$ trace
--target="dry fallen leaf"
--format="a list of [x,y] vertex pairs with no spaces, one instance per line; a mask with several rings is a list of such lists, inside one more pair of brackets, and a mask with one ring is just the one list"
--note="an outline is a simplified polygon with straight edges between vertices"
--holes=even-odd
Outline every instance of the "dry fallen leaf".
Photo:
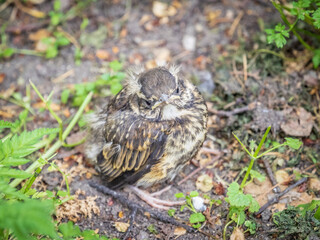
[[[41,101],[42,102],[37,102],[33,104],[32,103],[32,107],[38,109],[42,108],[46,108],[46,104],[45,103]],[[50,106],[53,111],[60,111],[60,105],[53,103],[51,103]]]
[[28,38],[33,41],[39,41],[44,38],[46,38],[50,36],[50,32],[46,29],[41,29],[36,32],[32,33],[29,34]]
[[290,112],[290,116],[287,116],[287,121],[281,124],[281,128],[287,135],[301,137],[305,137],[310,135],[312,128],[314,124],[314,121],[312,116],[311,113],[307,112],[304,108],[300,107]]
[[154,1],[153,3],[152,10],[153,14],[157,17],[161,18],[163,17],[174,16],[177,12],[176,8],[171,5],[170,6],[166,3],[158,1]]
[[289,178],[289,174],[284,170],[278,170],[277,172],[276,170],[275,177],[277,182],[280,183],[287,181]]
[[236,227],[233,232],[231,236],[230,235],[230,240],[245,240],[244,234],[242,230]]
[[104,60],[109,60],[111,55],[110,54],[107,50],[103,50],[101,49],[96,51],[96,55],[99,59]]
[[2,83],[6,75],[4,74],[6,73],[0,73],[0,85]]
[[206,174],[204,174],[202,175],[197,178],[196,185],[197,189],[201,190],[203,192],[209,192],[213,187],[213,181],[211,177]]
[[186,229],[182,227],[176,227],[174,230],[174,235],[181,236],[185,234],[186,234]]
[[114,227],[118,230],[116,231],[122,232],[126,232],[130,225],[129,223],[119,222],[115,222]]
[[320,180],[317,178],[310,178],[309,181],[309,188],[314,191],[320,191]]
[[170,61],[171,57],[170,54],[170,50],[166,48],[156,48],[158,49],[154,49],[153,52],[155,57],[155,61],[160,65],[163,65]]

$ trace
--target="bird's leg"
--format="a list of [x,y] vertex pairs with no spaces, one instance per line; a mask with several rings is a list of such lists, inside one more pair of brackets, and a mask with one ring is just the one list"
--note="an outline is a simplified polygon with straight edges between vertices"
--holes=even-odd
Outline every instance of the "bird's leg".
[[182,205],[186,202],[184,201],[168,201],[159,199],[152,196],[151,194],[136,187],[131,185],[127,186],[140,198],[145,201],[145,202],[151,206],[156,208],[165,210],[169,210],[169,206]]

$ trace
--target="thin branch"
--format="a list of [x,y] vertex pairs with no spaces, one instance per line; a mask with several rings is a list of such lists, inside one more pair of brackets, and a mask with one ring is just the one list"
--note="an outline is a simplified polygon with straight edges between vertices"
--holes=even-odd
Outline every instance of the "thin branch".
[[307,181],[309,179],[306,177],[299,180],[294,184],[288,187],[282,192],[278,194],[261,207],[257,213],[254,215],[258,215],[260,214],[264,211],[270,206],[278,202],[279,202],[280,198],[293,189],[298,186]]

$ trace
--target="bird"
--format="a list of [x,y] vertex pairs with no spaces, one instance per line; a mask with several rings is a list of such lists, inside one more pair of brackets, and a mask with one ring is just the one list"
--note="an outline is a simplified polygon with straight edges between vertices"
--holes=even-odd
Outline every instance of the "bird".
[[[121,91],[109,101],[107,105],[98,112],[92,115],[89,120],[89,131],[86,147],[86,155],[96,166],[105,185],[112,189],[118,189],[130,185],[137,194],[148,194],[138,189],[148,187],[167,180],[172,181],[187,163],[195,156],[205,140],[207,132],[207,107],[201,94],[195,86],[180,74],[180,68],[176,66],[159,66],[148,70],[140,69],[130,70]],[[157,202],[149,201],[150,205],[161,208],[161,204],[166,205],[166,201],[158,200]],[[145,201],[154,197],[149,196],[139,196]]]

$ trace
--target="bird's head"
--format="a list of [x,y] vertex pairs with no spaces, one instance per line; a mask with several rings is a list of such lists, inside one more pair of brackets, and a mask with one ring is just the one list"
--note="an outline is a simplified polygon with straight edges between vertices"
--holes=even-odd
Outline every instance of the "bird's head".
[[153,69],[145,71],[135,75],[131,75],[131,77],[127,84],[127,89],[133,100],[132,109],[138,114],[146,118],[161,120],[170,120],[178,118],[186,113],[186,108],[190,108],[192,106],[193,98],[193,91],[195,87],[189,82],[178,76],[179,68],[173,67],[168,68],[162,67],[158,67]]

